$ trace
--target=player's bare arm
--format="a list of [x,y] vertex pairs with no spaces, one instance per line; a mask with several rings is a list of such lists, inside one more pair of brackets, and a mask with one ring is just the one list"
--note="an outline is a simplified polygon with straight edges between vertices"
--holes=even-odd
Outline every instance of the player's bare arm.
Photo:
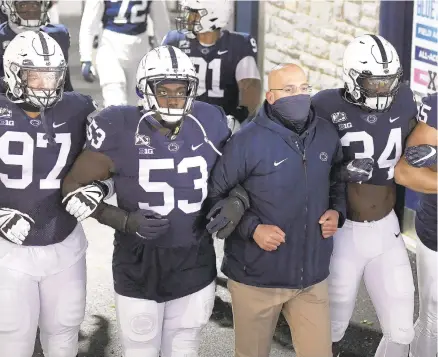
[[238,83],[239,90],[240,94],[240,106],[247,107],[250,116],[254,116],[260,104],[261,92],[261,83],[259,79],[255,78],[247,78],[245,79],[241,79]]
[[101,153],[88,150],[84,150],[76,160],[72,168],[63,181],[62,190],[63,196],[65,196],[69,193],[85,185],[89,184],[95,180],[104,180],[110,177],[114,166],[111,159],[105,155]]
[[[404,155],[402,156],[395,168],[395,179],[397,183],[418,192],[430,194],[437,193],[437,169],[435,164],[433,167],[423,167],[417,168],[409,165]],[[437,130],[425,123],[419,122],[407,140],[407,147],[411,147],[426,144],[436,147],[438,142]]]

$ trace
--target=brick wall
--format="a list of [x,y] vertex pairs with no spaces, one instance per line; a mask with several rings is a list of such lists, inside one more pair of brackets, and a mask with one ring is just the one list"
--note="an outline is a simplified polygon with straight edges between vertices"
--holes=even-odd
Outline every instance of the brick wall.
[[280,1],[269,0],[262,2],[260,11],[263,11],[264,25],[264,38],[263,69],[265,77],[264,84],[266,90],[267,86],[266,74],[278,63],[295,63],[301,66],[308,72],[310,84],[317,90],[343,86],[342,77],[342,57],[346,46],[354,37],[369,33],[378,33],[379,6],[380,0],[362,1],[354,1],[338,0],[332,1],[302,0],[296,1],[292,0]]

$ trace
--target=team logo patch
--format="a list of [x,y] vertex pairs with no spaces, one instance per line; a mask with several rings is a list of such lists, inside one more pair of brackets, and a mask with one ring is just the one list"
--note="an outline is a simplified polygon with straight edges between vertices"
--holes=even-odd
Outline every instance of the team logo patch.
[[347,129],[354,127],[353,126],[351,122],[347,122],[349,123],[342,124],[338,124],[338,130],[341,131]]
[[376,123],[378,119],[376,115],[372,114],[368,115],[365,119],[368,123],[372,124]]
[[326,162],[328,159],[328,154],[325,152],[321,152],[319,156],[320,160]]
[[1,107],[0,110],[0,117],[3,118],[11,118],[12,116],[12,112],[9,108]]
[[181,49],[190,48],[190,42],[186,40],[182,40],[180,41],[179,42],[179,48]]
[[36,127],[38,127],[41,123],[41,121],[37,119],[32,119],[31,121],[30,119],[30,124]]
[[14,122],[13,120],[1,119],[0,120],[0,126],[14,126]]
[[347,120],[347,116],[345,112],[336,112],[331,115],[332,121],[335,124]]
[[210,49],[208,48],[202,48],[201,51],[201,53],[205,55],[209,53],[210,51]]
[[168,150],[172,152],[175,152],[179,150],[180,146],[176,143],[172,143],[168,144]]
[[139,148],[139,154],[146,155],[144,154],[150,155],[154,154],[154,152],[155,148],[151,147],[150,144],[150,137],[149,137],[145,135],[136,133],[135,136],[135,145],[138,146],[146,146],[142,148]]
[[135,145],[142,145],[149,146],[150,144],[150,138],[148,136],[141,134],[135,134]]

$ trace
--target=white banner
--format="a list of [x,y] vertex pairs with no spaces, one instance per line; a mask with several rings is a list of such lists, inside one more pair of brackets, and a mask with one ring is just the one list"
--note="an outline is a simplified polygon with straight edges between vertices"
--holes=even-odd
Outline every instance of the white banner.
[[438,69],[438,0],[414,0],[413,21],[412,49],[411,56],[411,72],[410,85],[418,100],[427,94],[438,91],[438,80],[437,75]]

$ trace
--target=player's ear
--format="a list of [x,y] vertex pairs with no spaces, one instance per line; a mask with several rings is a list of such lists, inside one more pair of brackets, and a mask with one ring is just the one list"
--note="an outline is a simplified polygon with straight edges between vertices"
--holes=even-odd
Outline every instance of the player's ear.
[[136,93],[139,98],[144,98],[144,96],[142,92],[141,92],[137,86],[136,87]]
[[272,105],[275,101],[273,92],[271,91],[267,91],[266,94],[266,99],[268,103]]

